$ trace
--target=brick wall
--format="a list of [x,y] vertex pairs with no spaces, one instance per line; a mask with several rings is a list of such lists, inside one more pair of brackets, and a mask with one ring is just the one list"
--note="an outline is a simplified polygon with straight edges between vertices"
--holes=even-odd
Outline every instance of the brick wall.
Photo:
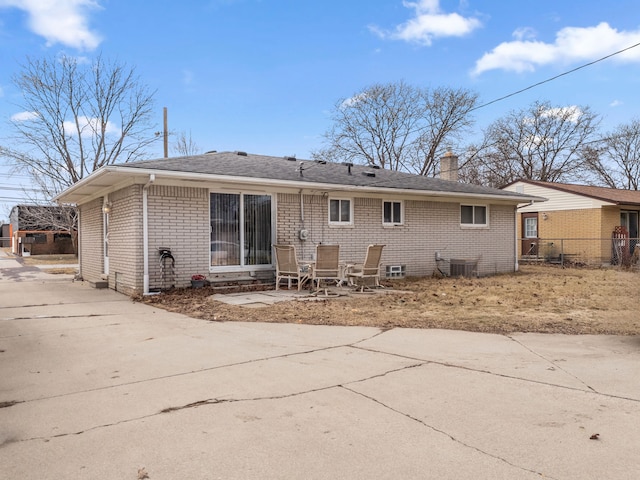
[[[170,248],[175,259],[175,275],[167,281],[177,286],[186,286],[190,284],[191,275],[195,273],[208,274],[209,252],[209,202],[208,189],[158,186],[152,185],[148,191],[149,233],[149,284],[151,289],[172,286],[163,282],[158,247]],[[111,211],[109,215],[109,287],[130,295],[143,292],[144,280],[142,194],[143,186],[134,185],[110,194]],[[85,280],[93,282],[102,280],[104,266],[103,247],[103,237],[102,198],[81,207],[82,251],[82,270]]]
[[546,221],[539,215],[538,227],[540,238],[597,238],[601,229],[601,218],[600,209],[579,209],[575,210],[555,211],[548,212]]
[[94,282],[101,281],[102,277],[104,264],[103,249],[103,229],[102,198],[92,201],[79,207],[80,215],[79,231],[81,236],[79,240],[79,246],[80,270],[82,277],[85,281]]
[[[406,274],[412,276],[431,275],[436,267],[435,252],[439,251],[443,258],[478,260],[478,274],[483,275],[514,270],[514,206],[488,205],[490,228],[464,228],[460,226],[460,207],[458,203],[409,200],[404,202],[404,225],[389,227],[382,226],[383,200],[378,198],[354,198],[354,224],[346,227],[328,225],[328,198],[322,195],[304,195],[304,213],[301,209],[298,194],[278,194],[276,198],[277,212],[276,243],[296,244],[300,258],[313,258],[316,243],[337,243],[341,245],[341,259],[346,262],[362,262],[368,245],[374,243],[386,244],[382,259],[383,265],[406,265]],[[194,273],[209,274],[210,251],[209,190],[204,188],[175,187],[152,185],[148,191],[149,231],[149,285],[150,289],[187,286]],[[109,287],[128,294],[141,293],[143,289],[143,250],[142,185],[134,185],[110,194],[111,209],[109,227]],[[99,281],[103,277],[103,245],[102,198],[81,206],[81,238],[82,272],[86,281]],[[162,276],[159,247],[169,248],[175,260],[174,277]],[[302,227],[310,233],[307,241],[299,241],[299,232]]]
[[[571,259],[586,263],[596,263],[609,261],[611,254],[611,238],[614,227],[620,224],[620,208],[616,206],[600,208],[546,211],[546,221],[540,213],[538,220],[538,236],[542,239],[538,255],[543,256],[556,256],[562,253],[572,255]],[[522,236],[520,215],[518,215],[518,239]]]
[[174,280],[176,286],[186,286],[190,284],[191,276],[198,273],[209,276],[210,229],[209,222],[209,189],[161,186],[152,185],[148,191],[149,220],[149,258],[150,288],[167,288],[168,275],[163,281],[158,247],[170,248],[175,260],[175,275]]
[[[328,198],[321,195],[304,195],[304,225],[302,221],[299,195],[293,194],[279,194],[278,199],[278,214],[277,243],[295,244],[300,258],[313,258],[316,243],[336,243],[341,245],[341,260],[345,262],[363,261],[367,245],[374,243],[385,244],[382,259],[382,265],[406,265],[407,275],[423,276],[432,274],[436,267],[435,252],[439,251],[443,258],[479,260],[478,272],[482,275],[514,270],[514,206],[489,205],[489,228],[464,228],[460,226],[460,207],[458,203],[415,201],[404,201],[404,225],[385,228],[382,224],[382,214],[383,200],[374,198],[354,198],[354,222],[353,226],[328,226]],[[306,242],[299,239],[298,232],[303,226],[310,234]]]
[[110,194],[109,199],[112,205],[109,217],[109,288],[128,294],[142,293],[143,289],[142,222],[142,185],[133,185],[126,188]]

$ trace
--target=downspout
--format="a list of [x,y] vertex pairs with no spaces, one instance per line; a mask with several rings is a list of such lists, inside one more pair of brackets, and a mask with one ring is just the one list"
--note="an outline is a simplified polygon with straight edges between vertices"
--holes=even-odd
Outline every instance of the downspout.
[[81,240],[82,235],[81,234],[81,211],[80,207],[76,204],[77,214],[77,231],[76,242],[78,265],[78,278],[83,279],[82,255]]
[[111,205],[109,200],[109,196],[108,194],[103,197],[102,213],[103,227],[103,266],[102,279],[108,281],[108,276],[110,272],[109,257],[110,253],[109,248],[109,232],[110,216],[111,212],[110,209]]
[[149,239],[148,216],[148,189],[155,181],[155,174],[150,174],[148,182],[143,187],[143,198],[142,196],[143,203],[142,207],[143,211],[143,295],[149,295],[149,247],[148,243]]
[[517,205],[514,209],[514,265],[514,269],[516,272],[519,271],[518,252],[518,239],[517,232],[518,224],[518,208]]

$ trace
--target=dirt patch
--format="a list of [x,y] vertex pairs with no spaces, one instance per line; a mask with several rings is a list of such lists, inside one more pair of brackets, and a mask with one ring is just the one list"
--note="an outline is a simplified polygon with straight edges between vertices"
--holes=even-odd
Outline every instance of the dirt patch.
[[297,300],[278,303],[264,308],[252,309],[224,304],[208,298],[215,292],[209,287],[198,289],[174,289],[155,296],[144,297],[138,300],[167,310],[210,321],[248,321],[332,325],[357,325],[384,328],[435,328],[497,333],[530,332],[576,334],[640,335],[640,324],[638,288],[640,273],[614,269],[590,269],[543,266],[522,266],[519,272],[477,279],[457,278],[427,278],[398,280],[383,282],[390,288],[402,292],[371,295],[351,295],[347,297],[309,302]]
[[76,255],[68,254],[60,254],[56,255],[36,255],[24,257],[18,257],[23,264],[28,266],[47,265],[74,264],[78,263],[78,259]]

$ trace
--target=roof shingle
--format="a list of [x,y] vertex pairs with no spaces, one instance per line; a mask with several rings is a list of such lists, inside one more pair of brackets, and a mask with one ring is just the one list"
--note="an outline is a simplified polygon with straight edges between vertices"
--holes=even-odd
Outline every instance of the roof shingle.
[[197,173],[211,175],[258,178],[314,184],[315,183],[425,191],[514,197],[517,193],[481,186],[449,181],[406,173],[364,166],[296,159],[292,157],[278,157],[232,152],[221,152],[185,157],[180,157],[120,164],[119,167],[164,171]]

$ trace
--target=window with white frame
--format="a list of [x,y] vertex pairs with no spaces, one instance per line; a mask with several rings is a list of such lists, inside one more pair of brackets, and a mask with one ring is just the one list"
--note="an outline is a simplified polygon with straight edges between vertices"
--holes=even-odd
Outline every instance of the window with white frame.
[[528,217],[524,219],[525,230],[524,234],[525,238],[537,238],[538,234],[538,228],[537,230],[538,220],[537,215],[536,217]]
[[487,210],[487,206],[483,205],[461,205],[461,225],[466,226],[488,226]]
[[270,195],[263,195],[224,193],[210,192],[210,243],[211,267],[271,265],[272,261],[271,255],[272,233],[272,200]]
[[383,225],[399,225],[403,224],[403,202],[399,201],[383,201]]
[[338,225],[351,225],[353,221],[352,203],[352,199],[336,198],[331,198],[329,201],[329,224]]

